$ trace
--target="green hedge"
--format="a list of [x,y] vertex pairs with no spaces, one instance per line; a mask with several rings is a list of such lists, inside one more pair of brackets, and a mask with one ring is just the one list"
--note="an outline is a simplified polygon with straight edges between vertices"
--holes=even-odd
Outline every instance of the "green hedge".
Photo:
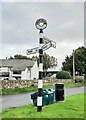
[[70,79],[71,77],[70,73],[67,71],[58,71],[56,77],[58,79]]

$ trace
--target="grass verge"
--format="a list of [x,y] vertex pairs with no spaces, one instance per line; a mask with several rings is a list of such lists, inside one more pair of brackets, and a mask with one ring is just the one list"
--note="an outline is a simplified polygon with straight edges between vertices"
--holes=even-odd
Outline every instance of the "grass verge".
[[[0,94],[5,95],[9,95],[21,93],[30,92],[37,91],[38,87],[37,89],[37,86],[33,86],[35,87],[31,86],[29,87],[22,88],[8,89],[3,89],[1,90],[0,88]],[[77,87],[84,86],[84,85],[83,81],[82,83],[75,83],[65,84],[66,89],[67,88],[72,87]],[[45,85],[43,86],[44,90],[46,88],[54,88],[55,86],[51,84],[52,85]]]
[[[36,107],[30,104],[30,105],[23,106],[18,108],[13,109],[9,109],[3,112],[2,114],[2,118],[84,118],[84,94],[80,94],[80,95],[71,96],[66,98],[65,102],[60,102],[49,105],[43,107],[43,111],[42,112],[38,112],[36,111],[37,109]],[[86,93],[85,96],[86,98]],[[85,102],[86,104],[86,101]]]

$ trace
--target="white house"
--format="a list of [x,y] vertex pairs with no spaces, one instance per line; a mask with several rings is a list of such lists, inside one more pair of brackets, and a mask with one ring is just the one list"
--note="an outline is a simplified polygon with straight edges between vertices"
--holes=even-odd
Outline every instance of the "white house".
[[38,79],[38,68],[37,61],[28,60],[24,59],[0,59],[0,78],[3,79],[5,77],[15,77],[16,79],[27,80],[33,80],[34,78]]

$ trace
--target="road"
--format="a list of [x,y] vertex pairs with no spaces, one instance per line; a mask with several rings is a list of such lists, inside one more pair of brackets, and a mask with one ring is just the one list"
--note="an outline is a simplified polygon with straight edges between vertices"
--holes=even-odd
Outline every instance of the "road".
[[[1,100],[1,95],[0,98],[0,103],[1,101],[2,99],[2,111],[8,109],[8,108],[12,108],[21,106],[31,104],[32,102],[30,95],[32,93],[22,93],[24,94],[10,95],[3,95]],[[71,96],[76,94],[80,94],[85,92],[86,94],[85,88],[86,90],[86,86],[84,87],[79,87],[69,88],[65,88],[64,92],[65,90],[65,98],[67,96]]]

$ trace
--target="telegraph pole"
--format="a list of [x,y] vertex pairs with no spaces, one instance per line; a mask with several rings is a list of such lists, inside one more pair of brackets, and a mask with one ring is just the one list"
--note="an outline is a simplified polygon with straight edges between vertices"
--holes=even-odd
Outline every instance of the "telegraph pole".
[[73,51],[73,79],[75,82],[75,61],[74,50]]

